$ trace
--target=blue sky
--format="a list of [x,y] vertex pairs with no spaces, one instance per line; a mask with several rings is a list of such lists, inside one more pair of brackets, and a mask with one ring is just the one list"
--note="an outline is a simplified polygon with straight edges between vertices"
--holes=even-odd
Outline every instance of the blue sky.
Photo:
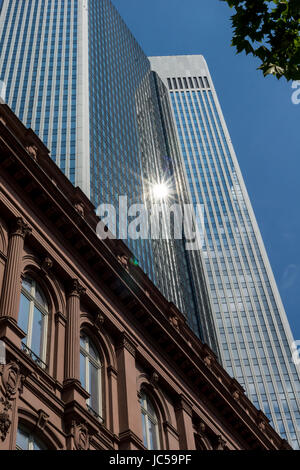
[[112,0],[147,55],[203,54],[207,60],[228,126],[251,200],[295,339],[300,339],[300,217],[299,213],[300,187],[299,179],[300,173],[300,105],[294,105],[291,100],[292,92],[291,83],[271,77],[266,78],[256,69],[258,64],[252,56],[235,55],[235,51],[230,45],[231,38],[230,9],[226,3],[218,0]]

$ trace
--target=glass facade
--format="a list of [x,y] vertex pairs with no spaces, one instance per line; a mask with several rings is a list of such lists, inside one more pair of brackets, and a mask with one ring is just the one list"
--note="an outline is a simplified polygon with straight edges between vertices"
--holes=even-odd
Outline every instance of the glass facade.
[[75,184],[76,136],[76,99],[77,55],[77,22],[78,2],[55,0],[44,1],[36,0],[20,0],[12,1],[4,0],[2,9],[0,27],[0,79],[7,84],[6,101],[27,127],[31,127],[51,150],[51,156],[71,180]]
[[275,429],[297,449],[300,442],[299,372],[292,361],[291,345],[293,340],[284,310],[244,183],[207,65],[202,56],[150,57],[152,66],[169,90],[169,97],[181,150],[183,167],[182,176],[188,184],[190,197],[194,204],[203,204],[205,208],[205,241],[202,252],[205,275],[210,295],[219,348],[224,368],[242,384],[253,403],[267,415]]
[[[26,126],[31,127],[49,148],[53,159],[75,186],[80,186],[96,207],[103,202],[119,208],[119,196],[128,196],[128,205],[152,202],[146,196],[148,182],[174,177],[171,163],[170,146],[163,125],[163,118],[157,94],[157,83],[151,69],[149,61],[113,5],[109,0],[4,0],[0,20],[0,79],[7,84],[6,101]],[[167,298],[185,314],[193,331],[216,350],[213,326],[200,321],[202,313],[209,308],[199,270],[197,289],[193,284],[182,241],[141,239],[135,240],[128,238],[127,243],[142,268]],[[121,212],[120,219],[127,217]]]

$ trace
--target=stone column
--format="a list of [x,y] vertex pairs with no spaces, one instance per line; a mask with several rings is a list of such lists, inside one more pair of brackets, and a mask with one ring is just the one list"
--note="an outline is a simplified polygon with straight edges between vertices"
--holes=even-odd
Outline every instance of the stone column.
[[25,237],[32,232],[31,230],[26,222],[21,218],[17,218],[14,228],[10,235],[7,259],[4,276],[0,304],[0,317],[12,318],[16,323],[18,319],[19,304],[20,300],[21,265]]
[[67,320],[65,316],[61,312],[57,312],[55,315],[55,348],[53,360],[54,364],[54,376],[58,382],[62,384],[64,381],[64,362],[61,358],[65,358],[65,346],[66,328]]
[[[119,420],[118,397],[118,374],[114,367],[109,366],[107,372],[108,376],[109,398],[107,405],[107,409],[109,409],[109,416],[107,412],[106,416],[107,426],[113,434],[119,434]],[[110,419],[108,423],[108,418]]]
[[31,230],[26,222],[21,218],[16,218],[14,224],[13,228],[10,234],[9,241],[7,259],[5,266],[0,303],[0,339],[5,337],[5,341],[13,343],[16,347],[21,348],[21,340],[24,338],[25,334],[17,325],[20,301],[21,287],[21,267],[24,244],[25,237],[31,233]]
[[178,401],[177,405],[175,409],[176,412],[177,428],[179,434],[179,438],[180,450],[186,450],[190,451],[192,450],[196,450],[196,447],[194,435],[194,430],[192,420],[192,406],[185,397],[181,395]]
[[78,280],[74,279],[71,284],[67,299],[67,312],[66,351],[65,358],[66,356],[65,369],[65,382],[80,382],[80,297],[85,293],[85,289],[80,284]]
[[130,338],[124,332],[117,348],[118,382],[119,423],[120,433],[120,450],[137,450],[143,448],[142,437],[142,425],[141,410],[137,395],[136,372],[135,356],[136,350]]
[[22,391],[23,377],[20,372],[20,366],[15,362],[11,362],[5,365],[0,365],[0,450],[15,450],[16,446],[16,441],[18,417],[18,409],[17,402]]
[[[86,407],[86,401],[89,397],[89,393],[86,392],[81,385],[80,380],[80,297],[85,293],[85,289],[82,287],[77,279],[73,279],[67,297],[67,316],[66,337],[64,377],[62,399],[68,406],[65,412],[65,420],[70,424],[76,415],[75,410],[76,406]],[[62,362],[64,359],[62,356]]]

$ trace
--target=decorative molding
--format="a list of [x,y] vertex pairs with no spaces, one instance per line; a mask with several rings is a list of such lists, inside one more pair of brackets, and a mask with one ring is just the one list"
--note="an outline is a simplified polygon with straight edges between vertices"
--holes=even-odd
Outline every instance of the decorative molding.
[[177,330],[180,331],[179,323],[180,325],[179,318],[175,315],[170,315],[169,317],[169,321],[172,326]]
[[101,329],[105,321],[105,319],[101,311],[98,311],[95,316],[94,325],[99,332],[100,332]]
[[111,365],[110,364],[107,368],[107,374],[110,376],[114,376],[116,379],[118,375],[118,372],[116,368],[115,368]]
[[127,431],[122,432],[119,434],[120,444],[129,443],[129,442],[134,444],[138,449],[142,450],[146,450],[140,437],[136,435],[133,431],[129,430],[125,430]]
[[129,257],[125,255],[121,255],[123,254],[119,255],[118,254],[117,258],[119,262],[126,271],[129,272]]
[[12,235],[16,235],[22,237],[23,239],[32,233],[32,229],[29,226],[25,220],[20,217],[18,217],[15,221],[13,226],[12,229]]
[[176,403],[175,410],[178,411],[183,411],[187,413],[190,417],[192,417],[193,411],[193,407],[191,403],[182,395],[181,394],[178,398],[177,405]]
[[85,216],[84,204],[80,202],[76,202],[74,205],[74,207],[81,217],[84,218]]
[[12,409],[13,403],[17,397],[17,393],[22,391],[23,381],[23,376],[21,375],[19,366],[16,362],[12,362],[6,365],[0,365],[0,378],[1,376],[0,385],[0,439],[3,443],[6,438],[12,422]]
[[238,383],[236,379],[232,379],[231,385],[230,387],[230,391],[234,399],[238,402],[240,402],[245,392],[244,388]]
[[151,376],[149,381],[151,385],[155,388],[156,388],[160,378],[158,373],[154,371]]
[[38,160],[38,148],[34,145],[28,145],[26,148],[27,153],[32,157],[35,162],[39,161]]
[[177,430],[169,421],[165,421],[164,423],[163,421],[163,428],[165,432],[169,432],[171,434],[177,439],[179,438],[179,434]]
[[206,424],[202,421],[197,425],[196,430],[196,432],[202,437],[204,437],[206,432],[207,428]]
[[266,427],[269,422],[268,418],[267,418],[261,410],[258,411],[258,415],[257,424],[259,429],[263,432],[267,431],[266,430]]
[[84,451],[85,451],[89,450],[90,442],[90,438],[88,430],[86,423],[83,423],[79,424],[74,421],[72,423],[72,432],[74,440],[75,450]]
[[184,316],[183,315],[172,302],[169,302],[168,316],[170,324],[179,332],[181,331],[181,330],[184,326],[186,322],[186,320]]
[[210,369],[213,367],[214,359],[212,355],[209,354],[205,356],[203,360],[206,366]]
[[47,425],[49,420],[49,415],[42,410],[39,410],[38,413],[39,414],[37,422],[37,427],[41,430],[43,431]]
[[80,297],[85,294],[86,290],[86,289],[82,287],[78,279],[72,279],[72,280],[69,286],[69,296],[75,296]]
[[8,363],[10,364],[0,366],[0,374],[2,377],[2,383],[5,390],[6,395],[10,400],[14,399],[18,391],[22,389],[22,377],[20,371],[19,365],[15,362]]
[[55,314],[55,322],[57,323],[62,322],[60,323],[66,324],[67,319],[66,318],[64,314],[62,312],[58,311]]
[[227,442],[226,444],[226,442],[222,437],[220,434],[218,437],[217,435],[217,443],[215,451],[216,450],[225,450]]
[[136,355],[136,348],[134,344],[130,338],[128,337],[126,333],[123,333],[119,342],[117,346],[117,349],[125,349],[131,354],[135,357]]
[[51,269],[53,268],[53,262],[51,258],[47,257],[43,260],[43,261],[41,265],[41,269],[45,272],[47,272]]

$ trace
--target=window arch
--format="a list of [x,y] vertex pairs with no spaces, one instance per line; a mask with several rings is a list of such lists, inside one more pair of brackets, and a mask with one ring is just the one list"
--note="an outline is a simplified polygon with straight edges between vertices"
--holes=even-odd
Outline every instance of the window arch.
[[18,324],[22,330],[27,334],[23,341],[23,347],[28,354],[41,366],[45,368],[47,340],[47,332],[49,308],[44,292],[36,281],[30,277],[26,277],[22,283],[20,306],[18,318]]
[[102,384],[101,375],[102,365],[99,354],[96,348],[89,337],[83,332],[80,339],[80,379],[82,387],[91,395],[87,402],[89,409],[101,418],[102,414]]
[[160,450],[159,424],[159,420],[153,404],[151,400],[144,390],[143,392],[142,390],[140,399],[142,420],[144,446],[149,450]]
[[31,433],[25,426],[21,425],[19,425],[17,432],[16,450],[47,450],[46,446],[40,439],[36,437],[36,435]]

